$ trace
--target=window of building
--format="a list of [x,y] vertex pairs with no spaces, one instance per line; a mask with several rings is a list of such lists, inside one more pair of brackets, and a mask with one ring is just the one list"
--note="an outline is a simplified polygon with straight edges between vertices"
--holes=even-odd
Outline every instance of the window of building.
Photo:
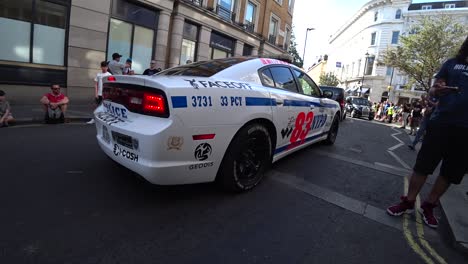
[[251,56],[252,54],[253,48],[254,47],[246,44],[244,44],[243,49],[243,56]]
[[358,74],[360,73],[361,63],[362,60],[360,58],[358,61],[357,68],[359,73]]
[[65,65],[65,39],[68,20],[67,16],[69,5],[68,1],[54,3],[42,0],[29,1],[25,0],[2,0],[0,3],[0,35],[3,36],[0,48],[0,60],[4,60],[33,63],[55,65],[61,66]]
[[287,50],[288,50],[290,43],[291,34],[291,30],[289,25],[286,25],[286,28],[284,42],[284,49]]
[[321,93],[320,94],[320,90],[318,87],[309,76],[308,77],[305,73],[295,69],[293,69],[295,75],[302,90],[303,94],[316,97],[320,97]]
[[193,24],[186,22],[184,24],[183,35],[182,46],[180,60],[180,65],[183,65],[187,63],[187,61],[195,62],[196,60],[196,50],[198,39],[198,33],[199,27]]
[[158,13],[145,7],[133,4],[123,0],[114,0],[112,8],[112,17],[110,20],[108,40],[107,57],[109,61],[112,57],[113,52],[123,55],[123,59],[132,58],[132,68],[136,74],[141,74],[147,68],[153,56],[153,46],[155,42],[155,32],[157,24]]
[[233,21],[233,15],[235,4],[235,0],[218,0],[217,9],[217,14],[227,21]]
[[402,12],[401,9],[399,9],[396,11],[395,18],[396,19],[401,19]]
[[233,53],[235,40],[214,31],[213,30],[211,34],[210,45],[210,49],[211,59],[227,58],[232,56]]
[[275,83],[275,87],[278,88],[287,90],[298,93],[298,90],[296,84],[294,80],[294,77],[288,67],[284,67],[281,66],[277,67],[271,67],[270,70],[273,77],[273,79]]
[[432,5],[422,5],[422,8],[420,9],[424,10],[428,10],[432,9]]
[[295,0],[288,0],[288,10],[291,14],[293,12]]
[[391,44],[398,44],[400,31],[393,31],[392,34]]
[[375,45],[376,43],[376,32],[372,32],[374,33],[371,33],[371,41],[370,45]]
[[379,11],[378,13],[378,11],[374,13],[374,22],[378,20]]
[[244,24],[246,25],[246,29],[251,32],[254,32],[255,25],[255,21],[257,6],[250,1],[248,1],[245,13],[245,19]]
[[276,44],[276,40],[278,32],[278,20],[274,17],[272,16],[270,20],[269,31],[269,36],[268,41],[272,44]]
[[454,4],[445,4],[445,8],[447,9],[454,8],[457,6]]
[[275,2],[276,2],[281,6],[282,6],[283,0],[275,0]]
[[391,76],[393,71],[393,67],[388,66],[386,69],[386,76]]
[[375,57],[376,56],[370,56],[366,58],[367,61],[365,75],[372,75],[374,65]]

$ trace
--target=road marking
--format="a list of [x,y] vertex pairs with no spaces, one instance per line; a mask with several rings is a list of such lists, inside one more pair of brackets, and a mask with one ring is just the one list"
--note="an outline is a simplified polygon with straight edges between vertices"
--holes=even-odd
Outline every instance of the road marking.
[[82,171],[68,171],[65,173],[72,174],[81,174],[84,172]]
[[287,185],[293,188],[337,206],[365,217],[369,219],[392,228],[402,231],[401,222],[396,218],[388,217],[385,210],[376,207],[366,203],[319,186],[297,177],[293,175],[282,173],[274,170],[269,172],[269,177],[276,181]]
[[[416,253],[428,264],[433,264],[434,262],[422,249],[415,241],[413,237],[409,228],[409,217],[406,213],[403,217],[403,232],[406,239],[408,243],[415,253]],[[421,244],[429,253],[433,257],[441,264],[446,264],[446,262],[429,244],[424,237],[424,227],[422,223],[420,214],[417,212],[415,212],[416,216],[416,220],[415,222],[417,235],[418,239]],[[405,168],[410,169],[410,166],[400,159],[397,155],[392,152],[402,145],[403,142],[396,136],[403,133],[393,128],[391,129],[397,132],[391,135],[395,139],[400,142],[393,147],[388,149],[388,153],[393,157]],[[403,192],[406,196],[409,185],[408,177],[404,177],[404,188]],[[416,202],[415,206],[417,210],[420,206],[420,199],[419,194],[416,198]]]

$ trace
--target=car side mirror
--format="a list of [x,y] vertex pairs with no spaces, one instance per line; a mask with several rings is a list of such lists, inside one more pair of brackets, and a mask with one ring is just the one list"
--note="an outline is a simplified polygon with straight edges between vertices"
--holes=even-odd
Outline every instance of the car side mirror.
[[331,91],[327,91],[329,90],[323,92],[323,97],[326,98],[332,98],[333,96],[333,92]]

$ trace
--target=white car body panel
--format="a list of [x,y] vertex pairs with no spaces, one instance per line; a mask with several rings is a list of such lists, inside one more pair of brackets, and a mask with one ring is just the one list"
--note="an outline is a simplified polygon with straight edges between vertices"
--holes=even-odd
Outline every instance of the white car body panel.
[[[151,183],[162,185],[185,184],[214,181],[224,155],[230,143],[239,129],[252,120],[257,119],[269,120],[274,126],[276,131],[276,144],[273,158],[274,162],[298,150],[325,138],[335,115],[340,110],[338,103],[330,99],[316,98],[284,90],[263,86],[257,70],[267,65],[286,65],[277,60],[252,59],[232,66],[210,77],[176,76],[157,75],[153,76],[115,76],[115,85],[134,84],[151,89],[157,89],[163,92],[166,96],[170,114],[168,118],[155,117],[131,112],[123,105],[105,100],[94,112],[99,146],[112,159],[142,176]],[[288,136],[283,137],[281,131],[286,128],[292,129],[295,124],[290,123],[291,119],[297,116],[301,112],[313,112],[314,117],[323,116],[315,129],[311,129],[302,144],[292,145]],[[211,146],[211,152],[206,159],[202,160],[194,154],[198,146],[206,150],[205,142]],[[111,134],[121,133],[124,138],[131,137],[133,143],[126,146]],[[193,135],[215,134],[214,139],[194,140]],[[276,103],[283,100],[282,106]],[[110,82],[105,78],[104,84]]]

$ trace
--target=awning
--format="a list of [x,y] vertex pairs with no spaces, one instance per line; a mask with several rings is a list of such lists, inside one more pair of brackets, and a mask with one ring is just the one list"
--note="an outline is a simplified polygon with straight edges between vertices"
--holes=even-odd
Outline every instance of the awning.
[[346,92],[351,93],[349,92],[353,92],[357,89],[359,88],[357,87],[352,87],[346,90]]
[[368,88],[362,88],[361,90],[361,94],[364,94],[368,93],[370,89]]

